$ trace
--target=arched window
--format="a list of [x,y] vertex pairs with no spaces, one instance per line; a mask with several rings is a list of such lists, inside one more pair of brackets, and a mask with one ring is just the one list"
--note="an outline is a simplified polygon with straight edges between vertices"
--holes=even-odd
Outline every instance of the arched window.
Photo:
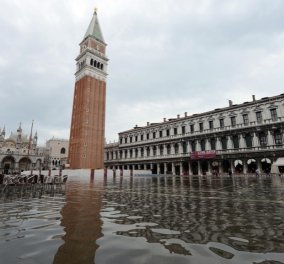
[[93,59],[91,59],[90,64],[92,67],[93,65]]
[[175,153],[176,154],[178,154],[179,150],[179,146],[178,143],[175,143],[174,147]]
[[63,146],[63,149],[62,147],[60,153],[63,154],[67,153],[66,152],[66,150]]
[[267,136],[265,132],[260,132],[259,135],[259,140],[260,146],[266,146],[267,144]]
[[167,146],[167,154],[171,154],[171,145],[169,143]]
[[98,61],[97,63],[97,68],[100,68],[100,64],[101,65]]
[[205,139],[201,139],[200,144],[202,152],[203,151],[205,151],[206,145]]
[[164,146],[162,145],[160,145],[160,155],[163,155],[164,153]]
[[182,147],[183,145],[183,153],[187,153],[187,142],[183,142],[182,145],[183,143]]
[[250,133],[246,133],[245,136],[246,147],[249,148],[253,147],[252,146],[252,137]]
[[233,135],[232,139],[233,143],[233,147],[234,149],[238,149],[239,147],[239,139],[238,135]]
[[221,137],[221,141],[222,149],[227,149],[227,137],[225,136],[223,137]]
[[155,146],[153,146],[153,155],[156,156],[157,151],[157,147]]
[[277,129],[276,131],[275,129],[274,136],[275,144],[277,145],[281,145],[283,140],[282,139],[283,136],[282,135],[281,131]]
[[95,59],[93,65],[95,67],[97,67],[97,61]]
[[216,150],[216,139],[215,138],[211,138],[210,140],[211,150]]
[[102,63],[100,69],[103,70],[103,65]]

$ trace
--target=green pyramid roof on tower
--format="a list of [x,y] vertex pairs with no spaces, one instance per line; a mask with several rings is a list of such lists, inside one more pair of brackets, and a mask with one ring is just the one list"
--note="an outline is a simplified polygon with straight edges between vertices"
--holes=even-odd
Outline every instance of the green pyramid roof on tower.
[[104,43],[105,43],[104,40],[103,36],[99,23],[97,15],[97,12],[95,8],[95,10],[92,19],[89,25],[85,35],[84,38],[88,38],[86,37],[91,36],[100,41]]

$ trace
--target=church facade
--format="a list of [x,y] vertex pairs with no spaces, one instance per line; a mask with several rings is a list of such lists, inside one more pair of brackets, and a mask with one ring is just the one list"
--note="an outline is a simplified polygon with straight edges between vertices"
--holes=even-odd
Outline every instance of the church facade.
[[16,131],[11,133],[9,137],[6,136],[5,128],[1,129],[0,130],[0,173],[8,174],[13,173],[17,173],[23,171],[40,169],[44,161],[44,153],[41,148],[37,148],[37,139],[38,141],[37,133],[33,136],[24,134],[20,125]]
[[[271,164],[279,158],[284,158],[283,136],[284,132],[284,94],[256,100],[254,95],[251,101],[240,104],[234,104],[230,101],[229,106],[198,114],[179,116],[169,119],[164,118],[163,122],[155,123],[149,123],[145,126],[133,128],[119,133],[119,142],[106,145],[105,152],[105,166],[110,169],[127,169],[142,170],[146,169],[158,174],[197,175],[213,174],[233,172],[242,174],[253,173],[258,169],[262,172],[270,172]],[[284,174],[284,164],[282,169]]]
[[104,165],[104,148],[105,126],[106,83],[107,69],[106,44],[99,24],[96,9],[83,40],[80,44],[80,55],[76,58],[77,64],[76,79],[73,103],[70,135],[69,156],[68,154],[69,165],[71,169],[101,169]]

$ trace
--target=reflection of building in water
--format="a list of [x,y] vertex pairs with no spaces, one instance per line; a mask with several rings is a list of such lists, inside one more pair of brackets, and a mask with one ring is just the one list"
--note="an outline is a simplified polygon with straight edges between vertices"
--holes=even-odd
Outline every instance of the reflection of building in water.
[[[176,238],[191,244],[206,244],[210,242],[218,242],[228,245],[240,251],[263,252],[269,248],[269,252],[283,252],[283,243],[282,238],[283,228],[281,222],[283,211],[281,188],[269,188],[273,186],[279,186],[279,178],[260,178],[257,184],[251,179],[244,178],[228,179],[209,178],[175,177],[162,177],[134,178],[132,183],[124,179],[124,183],[116,182],[114,186],[116,192],[110,191],[105,193],[105,199],[110,202],[114,202],[119,205],[114,207],[114,211],[119,211],[122,215],[126,214],[130,217],[117,218],[117,224],[132,224],[139,222],[157,224],[143,229],[138,228],[125,231],[118,231],[116,234],[137,237],[145,237],[149,243],[159,243],[166,239]],[[155,228],[164,230],[168,232],[155,232]],[[123,186],[119,192],[117,186]],[[128,205],[124,207],[119,206],[120,204]],[[240,238],[239,240],[231,238],[233,237]],[[175,246],[170,250],[175,251]],[[125,189],[130,190],[125,193]],[[135,217],[139,216],[138,221]],[[240,239],[244,237],[245,241]]]
[[133,128],[119,133],[119,142],[106,145],[105,150],[105,167],[113,169],[150,169],[156,174],[197,175],[227,172],[231,169],[235,173],[247,173],[254,172],[257,168],[264,172],[270,171],[271,165],[278,157],[284,157],[283,144],[284,118],[284,94],[256,100],[254,95],[252,101],[241,104],[234,104],[230,101],[229,106],[198,114],[179,116],[157,123],[147,123],[147,126]]
[[96,240],[102,236],[101,231],[101,227],[102,223],[100,218],[101,200],[101,192],[95,188],[94,183],[70,181],[67,187],[66,198],[66,202],[61,212],[62,217],[61,221],[61,225],[64,226],[65,234],[63,238],[64,244],[60,246],[54,258],[54,264],[90,263],[94,263],[95,255],[97,248]]
[[36,132],[33,137],[31,132],[30,136],[23,133],[22,129],[20,124],[16,132],[12,132],[9,137],[5,138],[6,134],[5,132],[5,128],[1,129],[0,130],[0,171],[7,174],[10,173],[33,169],[38,169],[42,166],[44,159],[44,149],[37,146],[38,137]]

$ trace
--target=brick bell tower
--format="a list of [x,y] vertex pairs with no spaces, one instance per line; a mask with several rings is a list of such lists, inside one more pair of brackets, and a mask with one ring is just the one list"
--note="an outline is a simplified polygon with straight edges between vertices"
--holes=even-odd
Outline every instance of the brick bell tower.
[[70,134],[69,161],[70,169],[100,169],[104,167],[104,149],[105,127],[106,82],[107,72],[107,64],[108,60],[105,54],[106,46],[99,23],[97,15],[97,10],[95,9],[93,16],[83,40],[80,44],[80,53],[76,60],[77,69],[75,75],[76,78],[73,105]]

